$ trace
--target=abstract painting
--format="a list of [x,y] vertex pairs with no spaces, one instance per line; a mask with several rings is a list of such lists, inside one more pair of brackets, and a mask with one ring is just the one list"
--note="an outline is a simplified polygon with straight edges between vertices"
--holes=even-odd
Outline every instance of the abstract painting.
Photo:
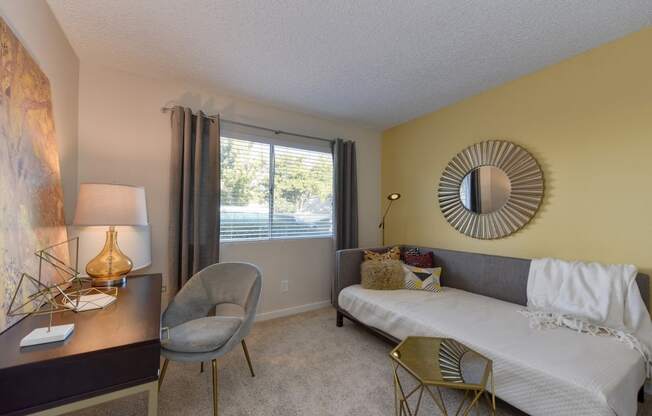
[[[38,276],[38,260],[34,252],[67,239],[63,207],[63,196],[49,80],[5,22],[0,18],[0,333],[18,321],[21,317],[7,317],[7,309],[23,272]],[[57,272],[53,270],[43,270],[41,277],[44,284],[60,282]],[[68,260],[68,249],[64,244],[56,256]],[[25,287],[18,295],[18,300],[27,298],[29,288]]]

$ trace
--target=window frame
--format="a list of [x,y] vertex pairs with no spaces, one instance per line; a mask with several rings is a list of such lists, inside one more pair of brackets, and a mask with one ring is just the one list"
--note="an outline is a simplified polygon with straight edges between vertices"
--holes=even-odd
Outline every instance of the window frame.
[[[220,148],[222,139],[232,139],[265,144],[269,146],[269,166],[268,173],[269,183],[268,187],[269,193],[267,218],[268,216],[268,232],[266,237],[244,238],[230,238],[226,240],[222,240],[222,222],[221,215],[219,225],[220,229],[220,237],[219,244],[243,244],[261,242],[286,241],[313,239],[317,240],[330,239],[334,238],[335,231],[334,226],[335,220],[334,215],[335,211],[334,188],[334,167],[331,149],[326,150],[326,146],[319,146],[311,145],[310,142],[296,140],[280,140],[275,137],[268,137],[257,132],[253,132],[249,129],[227,128],[222,128],[220,134]],[[274,213],[274,206],[276,175],[276,168],[275,147],[277,146],[307,151],[323,153],[331,156],[331,191],[333,195],[331,199],[330,233],[321,235],[298,235],[273,237]],[[221,214],[222,202],[220,197],[220,214]],[[220,171],[220,181],[222,175]]]

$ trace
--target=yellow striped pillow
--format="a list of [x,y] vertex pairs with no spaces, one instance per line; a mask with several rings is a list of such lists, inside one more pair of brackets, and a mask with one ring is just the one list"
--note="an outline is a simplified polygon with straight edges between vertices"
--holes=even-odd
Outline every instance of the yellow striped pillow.
[[405,274],[405,288],[415,290],[424,290],[434,292],[441,292],[442,290],[440,280],[442,269],[441,267],[431,268],[421,268],[404,264],[403,267]]

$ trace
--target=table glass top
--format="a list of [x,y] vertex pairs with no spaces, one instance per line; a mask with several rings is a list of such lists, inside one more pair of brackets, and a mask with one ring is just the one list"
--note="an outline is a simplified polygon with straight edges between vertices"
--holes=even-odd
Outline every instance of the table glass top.
[[466,385],[476,385],[485,386],[491,365],[491,361],[483,356],[460,343],[452,339],[446,338],[420,337],[408,337],[395,348],[390,354],[391,358],[425,384],[443,385],[452,384],[461,386]]

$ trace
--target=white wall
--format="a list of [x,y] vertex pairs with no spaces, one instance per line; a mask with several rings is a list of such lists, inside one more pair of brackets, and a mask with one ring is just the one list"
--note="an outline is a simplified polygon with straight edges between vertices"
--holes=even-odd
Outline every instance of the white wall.
[[[378,231],[380,179],[380,133],[295,112],[280,109],[225,95],[220,95],[190,83],[152,79],[82,62],[80,75],[79,146],[79,182],[99,181],[141,185],[146,187],[152,235],[153,263],[149,271],[162,272],[166,280],[169,189],[170,127],[169,114],[161,114],[160,107],[169,104],[179,104],[211,114],[220,113],[224,118],[306,134],[332,138],[341,137],[357,141],[359,194],[360,240],[361,246],[372,246],[378,242]],[[260,266],[264,274],[263,291],[260,312],[269,312],[329,300],[332,265],[331,241],[326,239],[251,242],[240,244],[229,243],[222,246],[222,261],[242,260],[252,262]],[[279,281],[289,279],[289,291],[281,294]]]
[[[326,303],[330,304],[330,289],[333,270],[333,248],[332,239],[326,238],[315,239],[271,240],[254,242],[234,243],[225,243],[221,245],[221,261],[244,261],[256,264],[262,269],[264,278],[263,285],[263,293],[259,311],[263,313],[263,317],[276,317],[284,312],[299,312],[303,310],[298,306],[317,307],[322,306]],[[280,290],[282,280],[288,280],[288,291],[283,293]]]
[[47,4],[42,0],[6,0],[0,2],[0,14],[35,60],[49,79],[51,84],[54,120],[59,151],[66,219],[69,223],[72,219],[77,191],[78,90],[79,60]]

